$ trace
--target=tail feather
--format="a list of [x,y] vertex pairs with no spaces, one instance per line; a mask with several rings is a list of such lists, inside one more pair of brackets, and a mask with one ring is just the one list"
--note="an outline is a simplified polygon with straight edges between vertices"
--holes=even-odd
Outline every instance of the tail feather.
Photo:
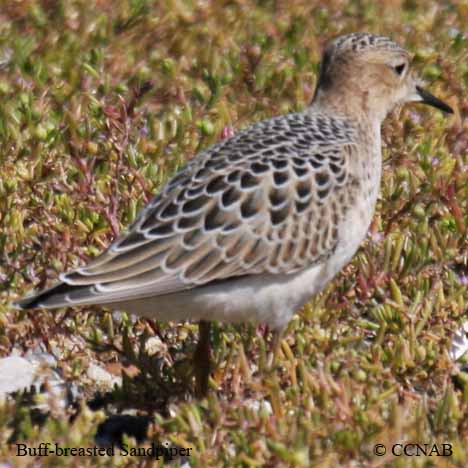
[[57,284],[34,295],[20,299],[20,300],[13,303],[13,306],[21,310],[26,310],[36,308],[53,308],[66,307],[71,305],[67,298],[70,293],[78,293],[79,291],[83,293],[90,294],[90,286],[73,286],[62,282]]
[[16,309],[25,310],[36,308],[45,308],[49,309],[65,307],[71,307],[83,305],[103,305],[124,302],[173,293],[181,290],[190,289],[195,286],[189,284],[182,287],[174,281],[174,277],[168,277],[154,282],[142,285],[126,285],[120,289],[110,290],[105,290],[103,285],[99,284],[77,285],[61,282],[45,290],[39,292],[34,295],[23,298],[12,304]]

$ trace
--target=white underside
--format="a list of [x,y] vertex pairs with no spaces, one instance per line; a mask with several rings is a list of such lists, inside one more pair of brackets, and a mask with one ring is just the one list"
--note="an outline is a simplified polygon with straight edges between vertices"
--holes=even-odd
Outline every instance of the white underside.
[[167,295],[133,301],[128,303],[108,304],[112,309],[123,309],[129,312],[163,321],[171,320],[175,321],[184,320],[215,320],[225,322],[248,322],[267,323],[273,328],[281,328],[285,326],[294,312],[304,304],[317,290],[316,286],[321,275],[322,265],[293,275],[263,275],[243,277],[237,279],[227,280],[220,283]]

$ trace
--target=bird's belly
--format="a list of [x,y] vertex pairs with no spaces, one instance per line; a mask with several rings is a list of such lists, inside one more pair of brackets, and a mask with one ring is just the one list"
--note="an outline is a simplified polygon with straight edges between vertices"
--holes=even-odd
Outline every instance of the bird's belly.
[[176,293],[136,300],[127,303],[109,304],[112,309],[122,309],[134,314],[164,321],[199,320],[215,320],[225,322],[244,322],[265,323],[274,329],[280,329],[286,326],[292,315],[314,294],[319,290],[322,284],[321,274],[323,269],[323,265],[317,265],[298,273],[287,275],[274,275],[270,274],[235,278],[210,285]]

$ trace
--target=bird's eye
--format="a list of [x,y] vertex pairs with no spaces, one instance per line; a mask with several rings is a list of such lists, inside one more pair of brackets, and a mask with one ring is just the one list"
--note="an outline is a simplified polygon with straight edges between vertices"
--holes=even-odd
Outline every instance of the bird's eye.
[[394,68],[395,72],[400,76],[404,73],[406,66],[406,64],[404,63],[397,65]]

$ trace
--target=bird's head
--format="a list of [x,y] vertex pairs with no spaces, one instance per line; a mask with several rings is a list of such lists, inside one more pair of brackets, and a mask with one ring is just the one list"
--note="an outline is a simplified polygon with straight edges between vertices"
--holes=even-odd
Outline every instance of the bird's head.
[[421,102],[435,107],[445,112],[452,113],[452,109],[445,103],[422,88],[421,81],[411,67],[411,58],[409,53],[387,37],[379,36],[366,33],[356,33],[339,37],[330,43],[325,50],[321,65],[319,81],[313,102],[320,102],[321,107],[329,105],[338,110],[355,114],[361,113],[377,119],[381,122],[390,111],[397,106],[410,102]]

